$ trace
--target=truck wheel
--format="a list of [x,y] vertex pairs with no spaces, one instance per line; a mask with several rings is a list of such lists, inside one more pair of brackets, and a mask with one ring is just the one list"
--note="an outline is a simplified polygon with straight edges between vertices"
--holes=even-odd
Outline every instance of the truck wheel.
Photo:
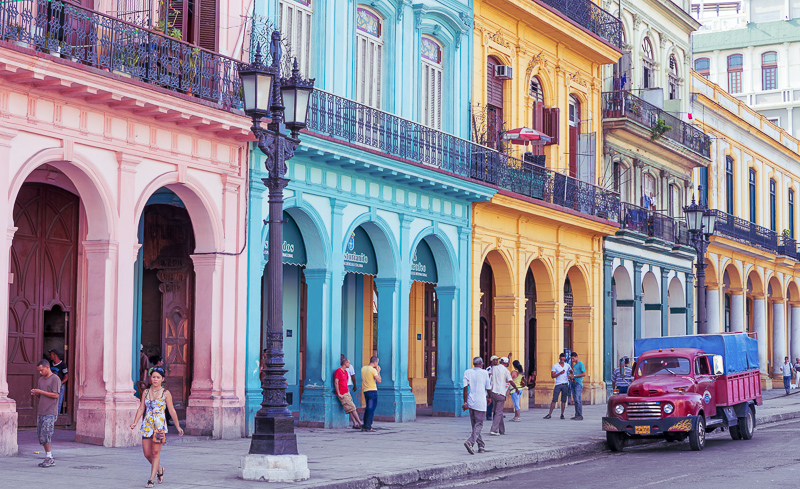
[[752,439],[754,434],[755,428],[755,417],[752,408],[748,408],[746,411],[745,416],[738,418],[738,430],[744,440],[748,440]]
[[606,432],[607,438],[607,443],[610,450],[615,452],[619,452],[623,451],[626,441],[626,437],[624,433],[610,432]]
[[729,431],[730,435],[733,440],[741,440],[742,438],[740,430],[738,424],[729,427]]
[[701,451],[704,447],[706,439],[706,425],[704,415],[699,415],[697,422],[697,428],[689,433],[689,440],[691,449],[695,451]]

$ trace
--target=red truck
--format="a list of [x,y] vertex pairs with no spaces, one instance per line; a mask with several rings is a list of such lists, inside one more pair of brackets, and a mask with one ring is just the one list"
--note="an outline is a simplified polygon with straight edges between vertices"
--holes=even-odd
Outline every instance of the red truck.
[[665,337],[634,340],[635,362],[633,368],[633,380],[626,394],[615,394],[608,399],[607,414],[602,420],[602,428],[606,433],[608,446],[613,451],[621,451],[629,438],[660,437],[670,441],[684,441],[688,436],[691,450],[702,450],[705,445],[706,434],[717,429],[729,431],[732,438],[749,440],[753,437],[756,421],[756,406],[762,404],[757,340],[745,333]]

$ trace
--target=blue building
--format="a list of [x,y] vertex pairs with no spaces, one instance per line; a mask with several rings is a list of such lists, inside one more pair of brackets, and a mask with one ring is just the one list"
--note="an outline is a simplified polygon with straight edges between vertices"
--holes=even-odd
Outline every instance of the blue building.
[[[359,372],[373,354],[379,355],[382,373],[376,419],[414,421],[418,405],[430,404],[435,413],[461,416],[461,372],[469,366],[469,290],[472,202],[490,199],[495,190],[474,180],[482,159],[468,137],[472,66],[472,2],[425,1],[417,3],[382,0],[364,3],[345,1],[273,0],[257,4],[256,11],[280,24],[304,75],[317,79],[307,129],[300,137],[302,142],[288,165],[284,233],[284,343],[290,409],[299,413],[301,425],[345,428],[347,419],[333,391],[332,375],[344,353]],[[250,171],[248,271],[247,404],[248,433],[261,401],[259,361],[263,343],[262,311],[265,283],[267,215],[264,156],[253,148]]]

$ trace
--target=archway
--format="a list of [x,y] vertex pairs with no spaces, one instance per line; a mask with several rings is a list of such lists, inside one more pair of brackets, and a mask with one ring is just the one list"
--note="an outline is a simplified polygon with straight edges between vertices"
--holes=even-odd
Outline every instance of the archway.
[[747,293],[747,321],[749,325],[749,331],[753,331],[757,337],[759,349],[759,366],[763,376],[768,376],[767,365],[768,365],[767,348],[768,344],[767,315],[767,300],[762,278],[756,270],[751,269],[747,275],[746,287]]
[[790,309],[789,320],[790,318],[789,329],[789,352],[793,364],[797,358],[800,358],[800,289],[793,278],[789,283],[787,290],[788,304]]
[[418,405],[432,406],[437,378],[437,365],[439,341],[439,301],[436,288],[439,281],[437,264],[427,240],[424,238],[418,242],[411,258],[410,272],[412,281],[409,293],[409,368],[408,377]]
[[722,279],[723,303],[723,313],[720,327],[714,325],[710,325],[710,331],[716,331],[720,330],[724,332],[740,331],[744,331],[744,290],[742,286],[742,281],[737,267],[734,264],[730,263],[725,266]]
[[486,366],[491,355],[515,350],[516,346],[515,339],[516,332],[515,321],[516,316],[514,287],[508,263],[502,254],[497,250],[492,250],[486,256],[481,269],[480,280],[481,301],[479,316],[478,354],[483,358]]
[[614,350],[612,356],[615,368],[619,359],[626,356],[632,358],[634,350],[633,345],[634,335],[634,302],[632,282],[629,270],[623,266],[619,266],[614,271],[612,281],[612,307],[611,311],[612,319],[612,346]]
[[680,335],[685,333],[686,325],[686,315],[685,294],[683,285],[677,276],[670,281],[668,291],[669,321],[669,327],[668,332],[670,336]]
[[595,336],[592,330],[592,308],[590,300],[589,285],[583,270],[577,266],[572,266],[568,271],[564,283],[563,295],[564,313],[564,323],[563,350],[577,351],[586,358],[591,349]]
[[642,305],[644,312],[642,315],[642,338],[661,337],[661,307],[660,290],[657,278],[653,272],[647,272],[642,279],[642,288],[643,294]]
[[[529,375],[533,371],[547,373],[552,362],[551,336],[561,328],[556,328],[557,316],[557,306],[561,302],[556,300],[556,294],[551,271],[543,259],[534,259],[528,267],[524,285],[525,305],[524,328],[524,350],[523,365]],[[543,380],[548,380],[546,375]]]

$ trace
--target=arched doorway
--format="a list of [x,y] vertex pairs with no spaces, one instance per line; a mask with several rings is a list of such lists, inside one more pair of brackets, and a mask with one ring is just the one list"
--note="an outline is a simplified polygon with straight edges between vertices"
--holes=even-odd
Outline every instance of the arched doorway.
[[15,400],[19,427],[36,426],[36,411],[30,390],[37,386],[38,376],[35,366],[43,357],[48,359],[48,351],[52,349],[61,351],[69,369],[58,424],[72,424],[75,414],[73,381],[75,370],[75,361],[70,346],[75,344],[74,324],[77,298],[77,266],[80,208],[80,197],[54,185],[38,183],[24,183],[20,189],[13,210],[15,232],[10,252],[8,366],[9,397]]
[[525,342],[525,354],[524,358],[525,372],[529,373],[536,370],[537,346],[537,329],[536,306],[537,297],[536,288],[536,283],[532,268],[528,268],[525,280]]
[[668,290],[669,318],[669,327],[668,332],[670,336],[681,335],[685,333],[686,323],[686,319],[685,294],[682,283],[678,277],[674,277],[670,282]]
[[[409,295],[409,343],[413,346],[409,348],[409,380],[415,393],[417,405],[425,405],[432,406],[437,378],[437,368],[439,337],[439,303],[436,287],[438,280],[437,266],[430,245],[423,238],[418,244],[412,256],[411,265],[411,277],[413,281]],[[425,389],[424,395],[421,389]]]
[[494,276],[491,265],[485,261],[481,269],[480,280],[481,301],[480,308],[479,335],[479,355],[484,361],[484,365],[489,365],[489,359],[493,353],[493,347],[494,303]]

